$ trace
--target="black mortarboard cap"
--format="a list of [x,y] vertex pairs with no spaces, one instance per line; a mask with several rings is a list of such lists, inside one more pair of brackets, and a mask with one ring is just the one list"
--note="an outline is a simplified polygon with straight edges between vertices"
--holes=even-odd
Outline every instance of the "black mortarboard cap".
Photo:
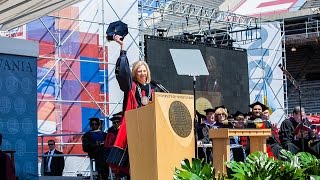
[[266,109],[266,106],[260,102],[258,101],[254,103],[249,105],[250,108],[252,108],[257,105],[259,105],[263,108],[261,109],[264,110]]
[[113,117],[122,117],[122,113],[123,114],[121,110],[120,112],[113,114]]
[[113,116],[113,117],[109,119],[109,120],[113,122],[117,122],[121,121],[121,116]]
[[108,119],[113,122],[121,121],[122,116],[122,112],[118,112],[118,113],[113,114],[112,118]]
[[100,123],[100,126],[102,124],[99,118],[95,117],[90,117],[92,118],[89,118],[90,123],[94,121]]
[[207,109],[205,109],[204,112],[207,113],[211,112],[215,112],[215,109],[209,108]]
[[109,41],[114,40],[113,37],[114,35],[118,35],[122,36],[122,41],[123,39],[128,33],[128,28],[127,24],[122,22],[123,21],[117,21],[115,22],[110,23],[108,28],[106,32],[107,36],[107,38]]
[[233,116],[235,118],[240,115],[246,116],[244,115],[246,114],[239,111],[236,111],[235,115],[234,113]]

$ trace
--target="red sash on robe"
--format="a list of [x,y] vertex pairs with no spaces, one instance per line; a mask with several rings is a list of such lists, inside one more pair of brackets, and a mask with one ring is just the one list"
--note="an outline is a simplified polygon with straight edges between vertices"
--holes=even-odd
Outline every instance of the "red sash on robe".
[[[120,172],[124,172],[125,174],[129,174],[129,165],[124,163],[123,161],[128,161],[128,158],[127,160],[122,157],[126,157],[127,145],[127,139],[126,122],[125,115],[123,114],[121,122],[119,128],[118,134],[116,138],[115,142],[110,153],[107,161],[115,174],[119,174]],[[127,107],[126,105],[125,111],[131,110],[137,108],[137,104],[135,96],[136,87],[136,83],[132,83],[132,87],[128,94]],[[111,161],[109,161],[108,162],[109,158],[111,158]]]
[[[118,133],[118,135],[114,144],[114,147],[117,147],[122,149],[126,149],[127,147],[127,137],[126,126],[126,122],[125,115],[123,115],[122,118],[120,126]],[[127,106],[126,107],[125,111],[126,111],[138,108],[137,107],[137,104],[135,96],[136,85],[137,84],[133,83],[132,88],[128,94]]]
[[[127,142],[126,119],[124,113],[121,121],[117,137],[109,155],[107,162],[115,174],[119,174],[122,172],[126,174],[129,174],[129,164],[125,161],[129,162],[127,148],[128,145]],[[125,112],[130,110],[135,109],[138,107],[137,101],[135,97],[136,89],[136,85],[133,81],[132,86],[132,87],[128,94],[127,104],[125,110]],[[152,94],[154,91],[154,89],[152,89]]]

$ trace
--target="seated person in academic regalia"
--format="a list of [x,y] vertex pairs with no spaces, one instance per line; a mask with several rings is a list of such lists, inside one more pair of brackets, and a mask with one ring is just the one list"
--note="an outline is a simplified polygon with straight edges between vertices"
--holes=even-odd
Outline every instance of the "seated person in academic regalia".
[[214,119],[214,112],[215,110],[211,108],[209,108],[204,110],[206,114],[206,115],[201,124],[197,126],[198,144],[200,147],[198,147],[198,155],[199,159],[204,159],[206,163],[212,161],[212,148],[208,147],[201,147],[201,145],[204,144],[211,144],[211,141],[209,137],[209,129],[214,128],[215,123],[216,123]]
[[[247,136],[235,136],[230,138],[230,145],[231,149],[230,154],[230,160],[240,161],[244,161],[246,156],[245,150],[249,147],[248,138]],[[245,127],[246,121],[244,115],[239,111],[238,111],[234,114],[233,115],[234,119],[233,128],[238,129],[246,128]]]
[[[15,180],[15,170],[14,165],[11,160],[9,156],[5,153],[0,150],[0,180]],[[2,143],[2,135],[0,132],[0,147]]]
[[103,179],[107,179],[107,172],[104,147],[104,142],[106,138],[106,133],[102,131],[101,130],[101,123],[99,118],[94,117],[89,119],[90,123],[91,130],[90,130],[83,135],[82,139],[82,143],[83,151],[88,153],[89,158],[95,160],[96,168],[98,175],[99,176]]
[[[262,125],[263,124],[262,115],[263,110],[267,109],[266,108],[266,106],[258,101],[254,103],[249,105],[250,109],[251,107],[251,113],[250,111],[247,115],[246,113],[246,121],[245,128],[260,128]],[[246,155],[249,155],[250,153],[250,137],[243,137],[243,143],[246,144],[246,148],[245,149]]]
[[[304,151],[312,154],[320,158],[320,142],[313,130],[310,127],[311,123],[309,121],[306,117],[304,109],[305,108],[295,107],[293,111],[293,116],[283,121],[280,127],[279,136],[281,143],[284,148],[284,149],[288,150],[293,153],[301,152],[302,150],[302,139],[303,137],[304,145]],[[300,129],[296,127],[300,127],[304,130],[301,133],[301,129]],[[302,115],[302,120],[301,118]]]
[[228,111],[224,106],[220,106],[215,108],[215,114],[214,112],[215,116],[214,117],[216,122],[214,126],[216,128],[228,128]]
[[253,109],[252,110],[252,114],[250,118],[250,121],[247,126],[249,128],[262,128],[260,129],[266,128],[270,128],[271,130],[271,135],[272,136],[267,139],[267,151],[269,155],[275,157],[279,159],[280,157],[280,151],[282,148],[278,138],[278,135],[276,127],[272,125],[269,119],[270,115],[269,108],[265,105],[258,101],[248,106]]
[[[263,111],[267,109],[266,106],[258,101],[254,103],[249,105],[252,111],[251,110],[251,115],[247,124],[247,128],[259,128],[261,127],[263,123],[262,122]],[[260,127],[257,127],[258,126]]]

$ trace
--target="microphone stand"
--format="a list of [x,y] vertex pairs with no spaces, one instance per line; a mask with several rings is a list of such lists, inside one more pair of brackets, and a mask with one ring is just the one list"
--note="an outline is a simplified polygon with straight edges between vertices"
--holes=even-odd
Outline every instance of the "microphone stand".
[[153,80],[151,80],[150,84],[151,84],[159,88],[161,91],[166,93],[170,93],[163,85]]
[[303,152],[305,148],[304,147],[304,129],[303,127],[305,123],[305,119],[302,118],[302,111],[301,94],[301,89],[299,84],[298,83],[293,77],[284,67],[282,64],[280,64],[278,65],[281,70],[282,70],[284,74],[291,83],[292,83],[296,90],[298,90],[299,99],[297,100],[299,100],[300,116],[302,128],[300,129],[301,137],[300,136],[301,144],[301,149]]
[[161,84],[157,84],[157,85],[162,91],[166,93],[171,93]]
[[194,104],[194,130],[195,146],[195,157],[198,158],[198,144],[197,146],[198,136],[197,131],[198,121],[196,113],[196,76],[200,76],[198,75],[188,75],[193,77],[193,90],[194,100],[193,98]]

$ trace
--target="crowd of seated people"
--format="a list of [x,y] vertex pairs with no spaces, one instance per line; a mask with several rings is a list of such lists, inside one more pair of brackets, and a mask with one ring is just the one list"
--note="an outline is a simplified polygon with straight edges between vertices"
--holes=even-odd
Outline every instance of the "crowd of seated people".
[[[295,153],[302,151],[301,142],[301,138],[303,137],[305,141],[304,151],[309,152],[319,158],[320,150],[319,135],[315,132],[307,118],[303,114],[305,124],[311,128],[302,135],[298,132],[296,135],[294,129],[302,122],[298,117],[300,112],[297,106],[293,112],[293,116],[287,119],[282,122],[279,129],[276,124],[272,124],[270,120],[270,111],[268,107],[258,101],[254,103],[249,105],[251,112],[247,113],[243,113],[239,111],[231,115],[228,112],[227,108],[221,106],[204,110],[207,114],[204,116],[197,112],[198,118],[202,122],[195,128],[197,129],[198,151],[198,158],[203,159],[207,162],[212,161],[212,153],[215,148],[202,145],[204,144],[212,144],[211,140],[209,137],[209,129],[216,128],[271,128],[271,135],[267,140],[267,151],[268,155],[278,159],[281,159],[280,150],[285,149]],[[230,138],[230,160],[244,161],[246,156],[250,154],[250,137],[234,137]],[[303,108],[301,113],[304,113]]]

